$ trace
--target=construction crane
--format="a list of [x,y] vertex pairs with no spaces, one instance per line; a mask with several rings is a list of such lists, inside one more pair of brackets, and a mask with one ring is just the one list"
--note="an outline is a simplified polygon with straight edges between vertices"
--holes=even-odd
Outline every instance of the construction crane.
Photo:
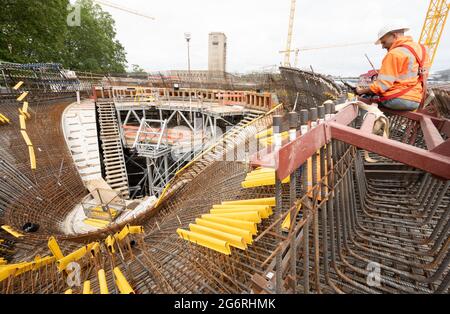
[[[291,48],[290,53],[295,53],[295,58],[294,67],[297,67],[298,61],[299,52],[302,51],[318,50],[323,49],[338,48],[352,46],[364,45],[373,44],[373,42],[358,42],[356,43],[352,43],[338,44],[322,46],[310,47],[304,47],[292,49]],[[286,53],[286,50],[281,50],[283,51],[279,51],[279,53]]]
[[290,16],[289,21],[288,30],[288,34],[286,48],[284,51],[285,55],[284,62],[284,66],[290,66],[290,55],[292,51],[291,48],[292,37],[293,27],[295,15],[296,0],[291,0]]
[[155,20],[155,18],[144,14],[134,10],[127,8],[111,2],[103,0],[94,0],[94,2],[104,6],[116,9],[132,14],[138,16],[148,19],[153,20]]
[[446,0],[431,0],[429,6],[422,30],[420,37],[419,42],[426,46],[429,50],[430,60],[430,68],[433,63],[436,54],[449,12],[450,8],[450,1]]
[[356,46],[372,44],[373,46],[373,42],[371,42],[367,41],[368,42],[345,43],[341,44],[337,44],[311,47],[302,47],[297,50],[301,51],[318,50],[322,49],[339,48],[343,47]]
[[[297,67],[298,61],[298,57],[300,49],[296,48],[297,49],[291,49],[289,52],[289,54],[293,52],[295,53],[295,56],[294,67]],[[286,53],[286,51],[284,50],[280,51],[278,52],[280,53]],[[286,64],[286,62],[285,62],[284,66],[290,66],[290,63]],[[290,60],[290,55],[289,58]]]

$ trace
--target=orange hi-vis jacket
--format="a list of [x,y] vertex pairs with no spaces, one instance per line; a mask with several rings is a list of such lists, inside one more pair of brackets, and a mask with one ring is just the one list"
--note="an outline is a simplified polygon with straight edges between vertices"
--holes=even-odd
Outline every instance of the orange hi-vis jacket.
[[424,60],[424,67],[423,79],[426,81],[428,74],[428,70],[430,67],[430,63],[427,52],[424,59],[422,47],[417,43],[413,42],[412,37],[408,36],[404,36],[397,39],[392,46],[383,60],[381,68],[379,72],[377,80],[370,86],[371,91],[375,94],[379,96],[388,98],[392,96],[412,87],[412,89],[397,98],[399,98],[421,103],[423,95],[423,87],[419,77],[419,64],[413,53],[408,49],[400,45],[406,45],[411,47],[416,52],[417,56],[420,60]]

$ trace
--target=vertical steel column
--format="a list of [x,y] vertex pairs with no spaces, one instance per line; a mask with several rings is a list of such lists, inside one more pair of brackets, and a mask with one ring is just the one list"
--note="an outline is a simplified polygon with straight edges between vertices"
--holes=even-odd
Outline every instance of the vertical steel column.
[[311,129],[315,128],[317,126],[318,116],[318,109],[316,108],[311,108],[309,109],[310,125]]
[[[280,248],[281,244],[280,240],[277,249],[278,251],[276,255],[276,279],[276,293],[278,294],[282,293],[283,289],[282,276],[282,268],[281,270],[282,262],[282,253]],[[282,145],[281,129],[282,121],[283,117],[279,115],[275,115],[273,118],[273,133],[275,150],[279,149]],[[281,181],[278,177],[278,169],[276,169],[275,178],[275,190],[276,208],[275,210],[277,218],[281,217],[282,213],[282,185]],[[276,232],[281,238],[282,232],[282,219],[276,224]]]
[[[295,233],[296,215],[297,211],[295,206],[295,202],[297,197],[297,171],[294,171],[290,176],[290,202],[289,206],[290,210],[290,232]],[[291,235],[290,245],[291,263],[291,275],[292,279],[293,293],[296,293],[297,282],[296,278],[297,274],[297,269],[296,265],[297,261],[297,249],[296,238],[295,234],[292,234]],[[290,112],[289,115],[289,138],[291,142],[295,140],[297,136],[298,120],[298,112]]]
[[[312,187],[313,211],[312,215],[313,223],[313,233],[314,265],[315,283],[317,292],[321,293],[320,286],[320,266],[319,259],[320,261],[319,235],[318,204],[318,191],[316,187],[318,185],[317,166],[317,151],[312,156]],[[320,116],[317,113],[321,111],[316,108],[310,108],[311,124],[312,128],[316,126],[319,121]],[[322,121],[323,123],[324,113],[324,109],[322,105]]]
[[[304,292],[305,294],[309,294],[310,289],[309,284],[309,216],[309,211],[306,207],[302,207],[303,209],[303,218],[305,222],[303,229],[303,260]],[[302,173],[302,182],[304,189],[306,195],[308,192],[308,173],[309,171],[308,162],[305,162],[303,166]],[[309,131],[308,120],[309,114],[307,110],[301,110],[302,126],[302,133],[305,132],[305,133]],[[302,124],[305,123],[305,125]]]
[[150,195],[155,195],[154,187],[153,182],[153,173],[151,167],[151,163],[150,158],[147,157],[146,159],[147,171],[148,182]]
[[[331,196],[325,202],[321,211],[322,217],[322,223],[323,259],[323,263],[324,273],[325,279],[328,284],[330,283],[329,271],[328,258],[328,219],[327,214],[328,206]],[[326,144],[326,150],[323,146],[320,151],[321,159],[320,163],[321,173],[320,173],[322,178],[326,177],[331,166],[331,141]],[[328,176],[323,183],[321,189],[321,197],[322,201],[324,201],[328,192],[328,186],[330,186],[330,179]],[[331,103],[327,102],[325,104],[325,121],[331,119]]]

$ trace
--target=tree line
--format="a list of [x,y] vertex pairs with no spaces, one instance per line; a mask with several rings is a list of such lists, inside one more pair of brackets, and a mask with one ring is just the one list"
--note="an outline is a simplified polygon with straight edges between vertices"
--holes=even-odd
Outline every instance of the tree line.
[[68,0],[0,0],[0,60],[9,62],[22,63],[60,63],[66,68],[75,70],[102,73],[122,73],[126,71],[127,62],[125,49],[116,38],[115,22],[109,13],[103,11],[101,7],[90,0],[77,0],[72,7]]

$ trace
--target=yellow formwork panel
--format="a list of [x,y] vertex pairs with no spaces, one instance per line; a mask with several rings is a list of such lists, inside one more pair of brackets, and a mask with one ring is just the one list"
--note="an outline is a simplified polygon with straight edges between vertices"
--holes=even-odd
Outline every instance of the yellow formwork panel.
[[19,115],[20,127],[21,130],[26,130],[26,126],[25,117],[24,115]]
[[5,123],[10,123],[10,121],[5,115],[1,114],[0,115],[0,122]]
[[62,259],[64,256],[58,244],[56,239],[53,236],[49,238],[48,243],[48,247],[52,253],[54,257],[58,260]]
[[[270,136],[265,138],[259,139],[259,142],[264,145],[272,145],[274,142],[273,136]],[[289,134],[288,132],[284,132],[280,134],[283,142],[289,138]]]
[[129,232],[131,234],[142,234],[144,233],[144,229],[143,226],[128,226]]
[[115,282],[121,294],[134,294],[134,291],[123,274],[118,267],[115,267],[113,271],[116,278]]
[[18,100],[19,102],[24,100],[27,96],[29,93],[28,91],[24,92],[17,98],[17,102]]
[[290,213],[289,213],[284,220],[282,224],[282,230],[286,232],[288,232],[291,224],[291,220]]
[[11,226],[5,225],[1,226],[2,229],[13,236],[17,238],[23,237],[24,236],[23,234],[19,232],[14,230]]
[[24,112],[21,108],[18,108],[19,114],[19,116],[23,115],[26,119],[30,119],[31,117],[31,116],[28,112]]
[[91,247],[90,251],[93,257],[97,255],[100,251],[100,244],[99,242],[95,242],[93,246]]
[[250,172],[249,174],[255,174],[264,173],[273,172],[274,170],[274,168],[260,167]]
[[228,218],[233,219],[248,221],[256,223],[261,223],[261,217],[257,211],[248,211],[244,212],[224,213],[217,214],[213,214],[216,216]]
[[109,235],[105,240],[105,243],[107,247],[109,252],[113,254],[114,253],[115,253],[114,245],[115,241],[115,238],[113,236]]
[[259,181],[266,180],[271,182],[275,182],[275,174],[274,172],[272,173],[262,174],[258,175],[246,176],[245,180],[243,181],[246,182]]
[[251,199],[243,200],[229,201],[225,201],[220,204],[224,205],[264,205],[275,206],[276,204],[275,197],[270,197],[268,198]]
[[24,83],[23,81],[19,81],[13,88],[14,90],[18,90]]
[[[275,169],[270,168],[270,169],[263,171],[255,170],[259,172],[256,172],[254,171],[247,174],[246,176],[246,180],[251,179],[255,179],[268,178],[275,177]],[[286,179],[290,178],[288,177],[284,178]]]
[[110,222],[108,221],[98,219],[88,218],[86,219],[84,219],[83,222],[88,225],[99,228],[103,228],[110,224]]
[[246,180],[252,179],[256,179],[267,178],[275,177],[275,170],[271,169],[271,171],[255,173],[248,173],[246,176]]
[[36,164],[36,160],[35,153],[33,146],[29,146],[28,148],[29,152],[30,162],[30,166],[32,170],[35,170],[37,166]]
[[267,129],[262,131],[255,135],[256,139],[261,139],[272,135],[273,133],[273,128],[269,128]]
[[107,284],[106,277],[104,269],[100,269],[98,272],[98,279],[100,290],[100,294],[109,294],[109,292]]
[[42,267],[52,263],[56,260],[54,256],[41,258],[37,256],[33,262],[23,262],[15,264],[6,265],[0,268],[0,282],[11,276],[18,276],[24,273],[28,272],[32,270],[36,270]]
[[[109,217],[108,211],[104,211],[102,207],[100,206],[96,206],[98,207],[91,208],[91,212],[100,213],[104,213],[108,214]],[[117,210],[113,208],[109,208],[109,211],[113,217],[117,216]]]
[[209,210],[211,214],[235,213],[239,213],[249,211],[255,211],[259,213],[260,217],[264,219],[269,217],[273,212],[270,206],[262,207],[251,207],[255,205],[214,205],[213,209]]
[[256,223],[248,221],[242,220],[233,219],[210,214],[205,214],[200,217],[203,219],[214,222],[222,224],[227,225],[241,229],[247,230],[253,234],[251,235],[256,235],[257,233],[257,228]]
[[[312,176],[313,172],[312,165],[312,158],[309,158],[307,162],[308,162],[308,195],[311,199],[313,197],[312,193],[313,185],[313,180]],[[321,175],[320,156],[320,151],[318,151],[317,154],[317,159],[316,166],[317,164],[317,169],[316,173],[318,182],[322,179]],[[319,188],[317,194],[318,192],[318,200],[321,200],[321,188]],[[327,169],[327,161],[325,158],[325,169]],[[327,193],[328,189],[326,187],[325,189],[325,193]],[[327,183],[327,180],[325,180],[325,183]],[[326,149],[325,151],[325,156],[326,154]]]
[[81,293],[86,294],[93,294],[92,290],[91,289],[91,282],[88,280],[84,282],[83,287],[83,292]]
[[194,232],[222,240],[227,241],[231,247],[232,246],[238,248],[242,250],[246,250],[247,249],[247,245],[245,240],[241,237],[233,234],[228,233],[211,228],[199,225],[194,224],[190,224],[189,227],[190,231]]
[[114,216],[110,216],[108,212],[101,212],[91,211],[89,214],[89,218],[97,220],[108,220],[112,218],[114,218]]
[[242,237],[247,244],[251,244],[253,241],[252,234],[251,232],[247,230],[234,227],[210,221],[204,220],[206,219],[197,218],[195,222],[198,225],[210,228],[231,234],[233,234]]
[[25,101],[23,104],[22,111],[26,114],[28,113],[28,109],[29,103]]
[[73,290],[71,289],[69,289],[65,291],[64,294],[73,294]]
[[[249,180],[248,182],[247,180],[241,183],[241,186],[244,188],[249,188],[265,186],[271,186],[275,185],[275,175],[272,175],[274,176],[266,179]],[[282,181],[283,185],[285,183],[289,183],[290,181],[290,176]]]
[[134,226],[126,225],[122,230],[114,235],[115,238],[120,241],[130,234],[140,234],[144,233],[144,228],[141,226]]
[[265,208],[256,209],[258,208],[233,208],[229,207],[219,208],[214,208],[210,210],[211,215],[212,214],[217,214],[236,213],[240,213],[248,211],[254,211],[258,213],[261,217],[263,219],[269,218],[273,213],[272,210],[273,209],[269,206]]
[[211,249],[224,254],[229,255],[231,254],[230,246],[227,241],[222,240],[194,232],[181,229],[177,229],[177,234],[183,239]]
[[33,145],[26,131],[22,130],[21,131],[22,136],[25,141],[27,145],[27,146],[31,146]]
[[[288,232],[290,228],[291,224],[291,220],[290,213],[289,213],[284,220],[282,224],[282,230],[286,232]],[[296,211],[295,215],[296,217],[301,209],[301,204],[298,209]]]
[[77,261],[84,257],[88,252],[90,252],[95,243],[91,243],[69,254],[63,258],[57,261],[57,266],[59,271],[65,270],[69,263]]

